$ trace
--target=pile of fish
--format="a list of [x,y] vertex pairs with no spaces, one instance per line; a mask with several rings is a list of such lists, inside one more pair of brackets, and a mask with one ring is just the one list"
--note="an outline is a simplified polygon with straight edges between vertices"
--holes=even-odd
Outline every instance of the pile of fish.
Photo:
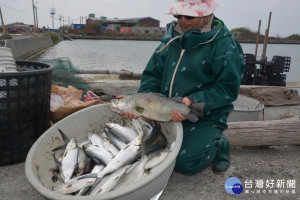
[[[106,123],[104,130],[88,132],[86,140],[78,142],[75,137],[68,139],[62,130],[58,129],[64,140],[67,144],[56,148],[51,151],[55,152],[53,156],[57,166],[53,171],[52,181],[59,181],[62,183],[52,190],[62,194],[79,195],[93,195],[108,192],[122,188],[138,181],[153,171],[160,163],[164,161],[174,145],[175,144],[167,145],[167,139],[161,131],[159,124],[152,121],[146,121],[140,118],[136,119],[124,119],[123,124],[110,123]],[[57,151],[63,149],[65,151],[59,159],[56,158]]]

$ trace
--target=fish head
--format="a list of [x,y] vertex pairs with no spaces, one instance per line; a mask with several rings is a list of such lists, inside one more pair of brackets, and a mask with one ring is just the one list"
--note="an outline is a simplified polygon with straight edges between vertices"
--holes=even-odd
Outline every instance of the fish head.
[[92,136],[93,138],[94,132],[92,131],[90,131],[86,134],[88,134],[88,137],[91,142],[91,140]]
[[67,145],[68,150],[69,149],[73,149],[77,148],[77,141],[75,137],[73,137]]
[[87,143],[83,145],[82,148],[84,150],[90,147],[92,144],[88,143]]
[[118,126],[118,124],[112,123],[106,123],[106,128],[110,129],[109,130],[114,128]]
[[114,110],[113,111],[118,113],[123,112],[127,112],[131,110],[135,105],[135,103],[134,99],[129,96],[131,95],[128,95],[121,99],[113,99],[111,100],[111,104],[110,109]]

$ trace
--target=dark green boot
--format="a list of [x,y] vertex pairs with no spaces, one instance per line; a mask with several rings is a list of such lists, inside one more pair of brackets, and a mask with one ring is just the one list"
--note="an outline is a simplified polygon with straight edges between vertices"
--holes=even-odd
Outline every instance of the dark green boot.
[[229,142],[225,136],[223,134],[222,137],[216,142],[217,150],[217,154],[213,162],[212,163],[212,167],[215,172],[225,172],[230,166],[230,151]]

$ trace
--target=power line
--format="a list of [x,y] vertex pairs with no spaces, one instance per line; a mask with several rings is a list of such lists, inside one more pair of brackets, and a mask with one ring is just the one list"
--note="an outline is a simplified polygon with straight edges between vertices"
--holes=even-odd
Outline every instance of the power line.
[[[54,16],[50,7],[50,15],[52,19],[52,28],[54,25],[54,21],[61,21],[65,22],[68,21],[68,23],[81,20],[79,19],[81,18],[71,19],[70,17],[66,17],[62,16],[58,17],[54,14]],[[39,9],[39,14],[43,13],[42,14],[44,15],[45,14],[49,15],[49,11],[47,11],[41,7],[36,5],[41,0],[34,0],[35,3],[34,8],[35,6],[34,17],[38,18],[37,17],[37,9]],[[8,9],[18,12],[27,13],[32,12],[32,10],[21,10],[13,8],[1,2],[0,1],[0,5]],[[35,22],[36,24],[38,23],[36,22]]]
[[8,6],[0,2],[0,6],[1,4],[2,6],[14,11],[21,12],[32,12],[28,10],[29,11],[19,10],[15,9]]
[[[40,7],[37,7],[38,9],[42,11],[42,13],[47,14],[49,14],[49,11],[47,11],[44,9]],[[58,17],[54,16],[54,18],[53,16],[54,20],[59,21],[60,20],[58,15]],[[75,19],[71,19],[70,17],[70,21],[75,21],[79,20],[79,18]],[[62,14],[61,17],[63,17]],[[51,17],[52,19],[52,16]]]

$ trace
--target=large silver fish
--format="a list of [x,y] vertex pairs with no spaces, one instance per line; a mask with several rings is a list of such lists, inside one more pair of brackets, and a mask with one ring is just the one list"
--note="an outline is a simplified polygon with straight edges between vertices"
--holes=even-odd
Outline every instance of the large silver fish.
[[[99,165],[95,165],[91,171],[91,174],[95,173],[99,173],[103,170],[105,166],[101,164],[97,164]],[[90,189],[92,188],[88,186],[86,187],[85,187],[81,189],[80,190],[77,194],[76,196],[82,196],[86,194]],[[80,179],[83,180],[85,179]],[[92,186],[91,184],[90,186]]]
[[70,180],[67,182],[61,185],[57,188],[56,192],[63,194],[69,194],[75,192],[76,192],[82,189],[87,188],[93,185],[96,179],[97,178],[88,178],[84,179],[74,179]]
[[126,143],[118,137],[112,134],[108,129],[108,128],[105,127],[104,130],[106,135],[113,144],[119,149],[121,149],[125,147],[126,145]]
[[117,153],[118,155],[119,150],[109,139],[105,138],[103,138],[104,143],[102,144],[104,144],[104,148],[108,151],[110,152],[115,156]]
[[78,148],[78,168],[79,172],[78,176],[79,176],[88,171],[90,167],[91,163],[91,158],[87,157],[87,156],[83,149],[82,148]]
[[145,164],[145,169],[149,169],[153,168],[153,167],[158,165],[166,159],[170,151],[168,149],[166,150],[165,148],[165,150],[158,152],[156,155],[149,159],[147,161]]
[[127,165],[117,170],[111,174],[104,177],[101,181],[90,193],[90,195],[96,195],[96,194],[108,192],[112,190],[119,184],[123,177],[126,171],[126,170],[129,166]]
[[116,155],[119,151],[109,140],[106,135],[102,132],[95,133],[93,132],[89,132],[88,135],[88,137],[91,143],[92,144],[101,148],[103,148],[110,152],[114,155]]
[[106,123],[106,129],[107,127],[109,131],[119,137],[126,143],[128,143],[138,136],[138,134],[132,129],[128,127],[122,126],[118,124],[112,123]]
[[171,113],[175,110],[179,111],[190,121],[194,122],[198,121],[198,117],[202,117],[203,113],[204,103],[192,103],[190,107],[188,107],[184,104],[181,103],[183,97],[169,98],[164,96],[160,94],[152,93],[136,93],[138,94],[128,95],[121,99],[112,99],[110,108],[114,111],[119,113],[122,112],[130,112],[138,116],[147,118],[152,120],[159,121],[171,121],[172,117]]
[[91,144],[86,144],[82,146],[86,154],[94,160],[97,164],[102,163],[106,165],[111,161],[114,155],[110,152],[103,148],[98,147]]
[[63,179],[65,182],[71,179],[73,175],[75,169],[77,165],[78,159],[78,150],[77,145],[76,138],[72,138],[68,144],[62,158],[61,165],[61,175]]
[[145,163],[146,163],[148,159],[147,156],[144,156],[140,159],[142,160],[137,161],[134,165],[136,165],[129,171],[127,170],[125,175],[123,179],[120,183],[116,188],[117,189],[125,187],[135,182],[138,182],[143,176],[145,172]]
[[101,136],[94,132],[90,131],[89,133],[88,131],[88,138],[91,144],[92,144],[101,148],[104,148],[103,139]]
[[90,174],[86,176],[81,177],[80,179],[84,178],[88,178],[92,177],[93,178],[97,177],[97,179],[92,187],[91,191],[93,191],[98,184],[99,184],[103,177],[109,174],[114,172],[124,166],[132,162],[138,156],[140,152],[141,146],[142,135],[140,135],[134,139],[129,143],[122,149],[119,152],[107,165],[100,173],[96,174]]

